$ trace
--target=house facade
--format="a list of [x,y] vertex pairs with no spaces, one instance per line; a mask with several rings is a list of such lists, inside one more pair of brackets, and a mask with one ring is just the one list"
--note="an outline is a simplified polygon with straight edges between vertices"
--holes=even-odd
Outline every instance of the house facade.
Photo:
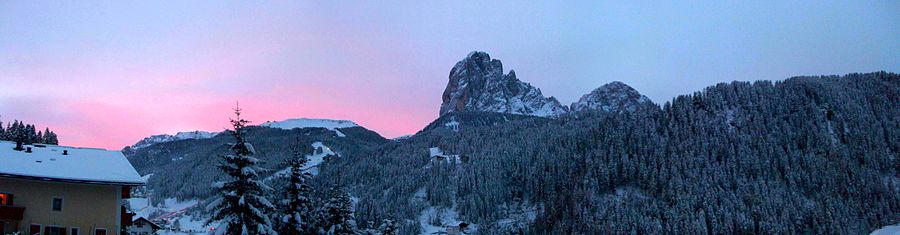
[[127,213],[124,206],[124,200],[130,196],[130,187],[145,184],[138,174],[121,152],[100,149],[67,147],[48,145],[25,145],[26,150],[14,150],[16,143],[0,141],[0,233],[40,234],[51,235],[61,234],[78,235],[117,235],[132,221],[131,214]]

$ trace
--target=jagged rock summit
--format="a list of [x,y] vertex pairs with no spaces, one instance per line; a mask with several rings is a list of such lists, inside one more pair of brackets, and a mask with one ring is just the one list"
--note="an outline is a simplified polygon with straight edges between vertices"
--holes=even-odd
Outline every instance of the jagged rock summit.
[[614,113],[634,112],[653,103],[651,100],[631,87],[619,81],[615,81],[602,86],[583,96],[577,101],[570,105],[571,111],[575,113],[589,111],[602,111]]
[[475,51],[470,53],[467,57],[456,64],[450,72],[448,84],[443,94],[440,115],[453,112],[472,111],[494,112],[529,115],[545,117],[556,117],[567,112],[567,108],[559,103],[554,97],[544,97],[539,89],[517,79],[514,71],[504,74],[501,60],[491,59],[487,53]]

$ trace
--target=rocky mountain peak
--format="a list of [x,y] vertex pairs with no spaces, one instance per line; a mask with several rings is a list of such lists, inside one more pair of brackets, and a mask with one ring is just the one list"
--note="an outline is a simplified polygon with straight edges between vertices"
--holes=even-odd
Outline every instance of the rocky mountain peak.
[[616,113],[626,112],[633,112],[644,106],[652,103],[649,98],[640,94],[640,93],[631,87],[619,81],[615,81],[604,85],[583,96],[576,102],[570,106],[573,112],[577,112],[599,110]]
[[544,97],[539,89],[519,80],[513,70],[505,74],[500,60],[492,59],[486,52],[472,52],[464,59],[460,61],[451,69],[448,84],[443,94],[440,115],[452,112],[474,111],[508,113],[548,117],[555,117],[567,112],[566,107],[562,105],[553,97]]

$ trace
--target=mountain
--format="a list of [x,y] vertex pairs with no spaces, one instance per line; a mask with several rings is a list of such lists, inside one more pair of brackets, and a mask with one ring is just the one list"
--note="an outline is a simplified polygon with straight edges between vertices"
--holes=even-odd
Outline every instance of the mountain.
[[[317,165],[325,161],[325,156],[333,155],[342,158],[360,158],[368,155],[375,149],[391,141],[368,129],[355,125],[351,126],[350,121],[333,121],[313,120],[297,121],[300,119],[248,127],[246,136],[256,151],[255,157],[262,161],[261,166],[271,171],[260,174],[265,179],[286,168],[286,160],[293,156],[291,150],[296,148],[309,153],[311,161],[307,166],[319,170]],[[152,190],[156,202],[168,198],[177,198],[184,201],[192,199],[204,200],[211,195],[211,184],[225,177],[216,166],[220,163],[222,155],[230,153],[227,144],[233,141],[233,137],[227,133],[206,138],[184,139],[177,141],[161,142],[123,152],[138,172],[142,175],[153,175],[148,182],[148,188]],[[335,131],[340,131],[344,136],[337,135]]]
[[566,113],[566,107],[562,105],[553,97],[544,97],[540,90],[518,79],[514,71],[505,74],[500,60],[492,59],[486,52],[472,52],[464,59],[460,61],[451,69],[448,83],[442,96],[442,102],[439,115],[443,115],[452,112],[475,111],[482,112],[494,112],[529,115],[545,117],[555,117]]
[[[359,127],[359,125],[349,120],[312,119],[306,118],[299,118],[295,119],[289,119],[282,121],[268,121],[258,126],[284,129],[289,130],[297,128],[323,128],[334,131],[336,135],[343,137],[346,135],[337,128],[344,128]],[[189,131],[190,132],[179,132],[174,135],[163,134],[146,137],[133,145],[124,148],[122,152],[131,152],[156,144],[182,140],[195,139],[203,139],[212,138],[221,132]]]
[[139,141],[132,146],[128,146],[123,149],[123,152],[133,151],[150,146],[156,144],[174,141],[190,139],[202,139],[211,138],[220,133],[217,132],[194,131],[188,132],[178,132],[177,134],[173,135],[166,134],[154,135],[145,138]]
[[359,127],[359,125],[351,121],[347,120],[314,119],[304,118],[297,119],[289,119],[282,121],[269,121],[262,124],[260,126],[290,130],[298,128],[325,128],[334,131],[337,136],[342,137],[346,137],[346,135],[338,129],[343,128]]
[[[609,106],[610,115],[587,115],[583,118],[546,118],[498,112],[453,111],[443,115],[419,133],[402,141],[391,141],[364,158],[345,158],[325,165],[315,180],[322,185],[346,185],[356,199],[356,220],[361,224],[390,216],[401,220],[401,234],[418,234],[439,231],[441,225],[465,222],[486,234],[798,234],[865,234],[886,225],[900,223],[900,124],[900,75],[881,72],[840,76],[796,77],[781,81],[734,82],[713,85],[700,92],[680,96],[650,112],[622,112],[642,103],[640,96],[612,95],[617,99],[603,101],[604,94],[629,94],[623,86],[612,84],[585,99],[587,108]],[[435,157],[434,149],[453,159]]]
[[624,83],[616,81],[604,85],[582,96],[578,101],[573,103],[570,107],[571,111],[575,113],[589,111],[602,111],[615,113],[630,112],[634,112],[653,103],[649,98],[640,94],[639,92]]
[[[283,194],[285,163],[294,147],[306,148],[314,160],[308,171],[317,173],[309,182],[317,191],[314,202],[326,200],[329,187],[343,187],[353,196],[355,221],[360,225],[376,224],[386,218],[398,220],[399,234],[430,234],[444,231],[444,226],[465,222],[472,233],[493,234],[863,234],[900,221],[900,134],[900,74],[878,72],[840,76],[793,77],[782,81],[731,82],[712,85],[699,92],[679,96],[659,107],[626,85],[614,82],[596,89],[573,104],[573,112],[602,111],[608,115],[586,115],[576,118],[509,111],[502,88],[475,88],[468,77],[451,93],[470,92],[455,98],[462,108],[448,110],[417,134],[399,140],[388,140],[365,128],[341,121],[285,121],[249,127],[247,135],[267,171],[259,176],[273,188],[272,199]],[[211,184],[224,178],[216,166],[232,137],[222,134],[209,139],[191,139],[152,144],[127,155],[140,174],[153,174],[147,185],[155,198],[209,201]],[[496,64],[476,52],[460,63],[484,70],[474,60]],[[204,218],[206,211],[192,208],[192,218]],[[485,97],[496,97],[497,106],[483,105]]]

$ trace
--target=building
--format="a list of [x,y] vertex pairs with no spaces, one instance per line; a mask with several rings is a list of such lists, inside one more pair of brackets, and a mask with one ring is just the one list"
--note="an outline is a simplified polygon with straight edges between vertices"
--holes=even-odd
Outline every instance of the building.
[[24,150],[15,150],[16,142],[0,141],[0,233],[5,234],[15,232],[22,234],[71,235],[109,235],[120,234],[122,229],[132,222],[131,214],[127,213],[123,205],[124,199],[130,197],[130,187],[144,185],[143,180],[121,152],[101,149],[68,147],[49,145],[24,145]]
[[154,234],[158,230],[162,228],[162,227],[151,221],[143,217],[139,217],[135,219],[131,225],[127,227],[128,235],[147,235]]

